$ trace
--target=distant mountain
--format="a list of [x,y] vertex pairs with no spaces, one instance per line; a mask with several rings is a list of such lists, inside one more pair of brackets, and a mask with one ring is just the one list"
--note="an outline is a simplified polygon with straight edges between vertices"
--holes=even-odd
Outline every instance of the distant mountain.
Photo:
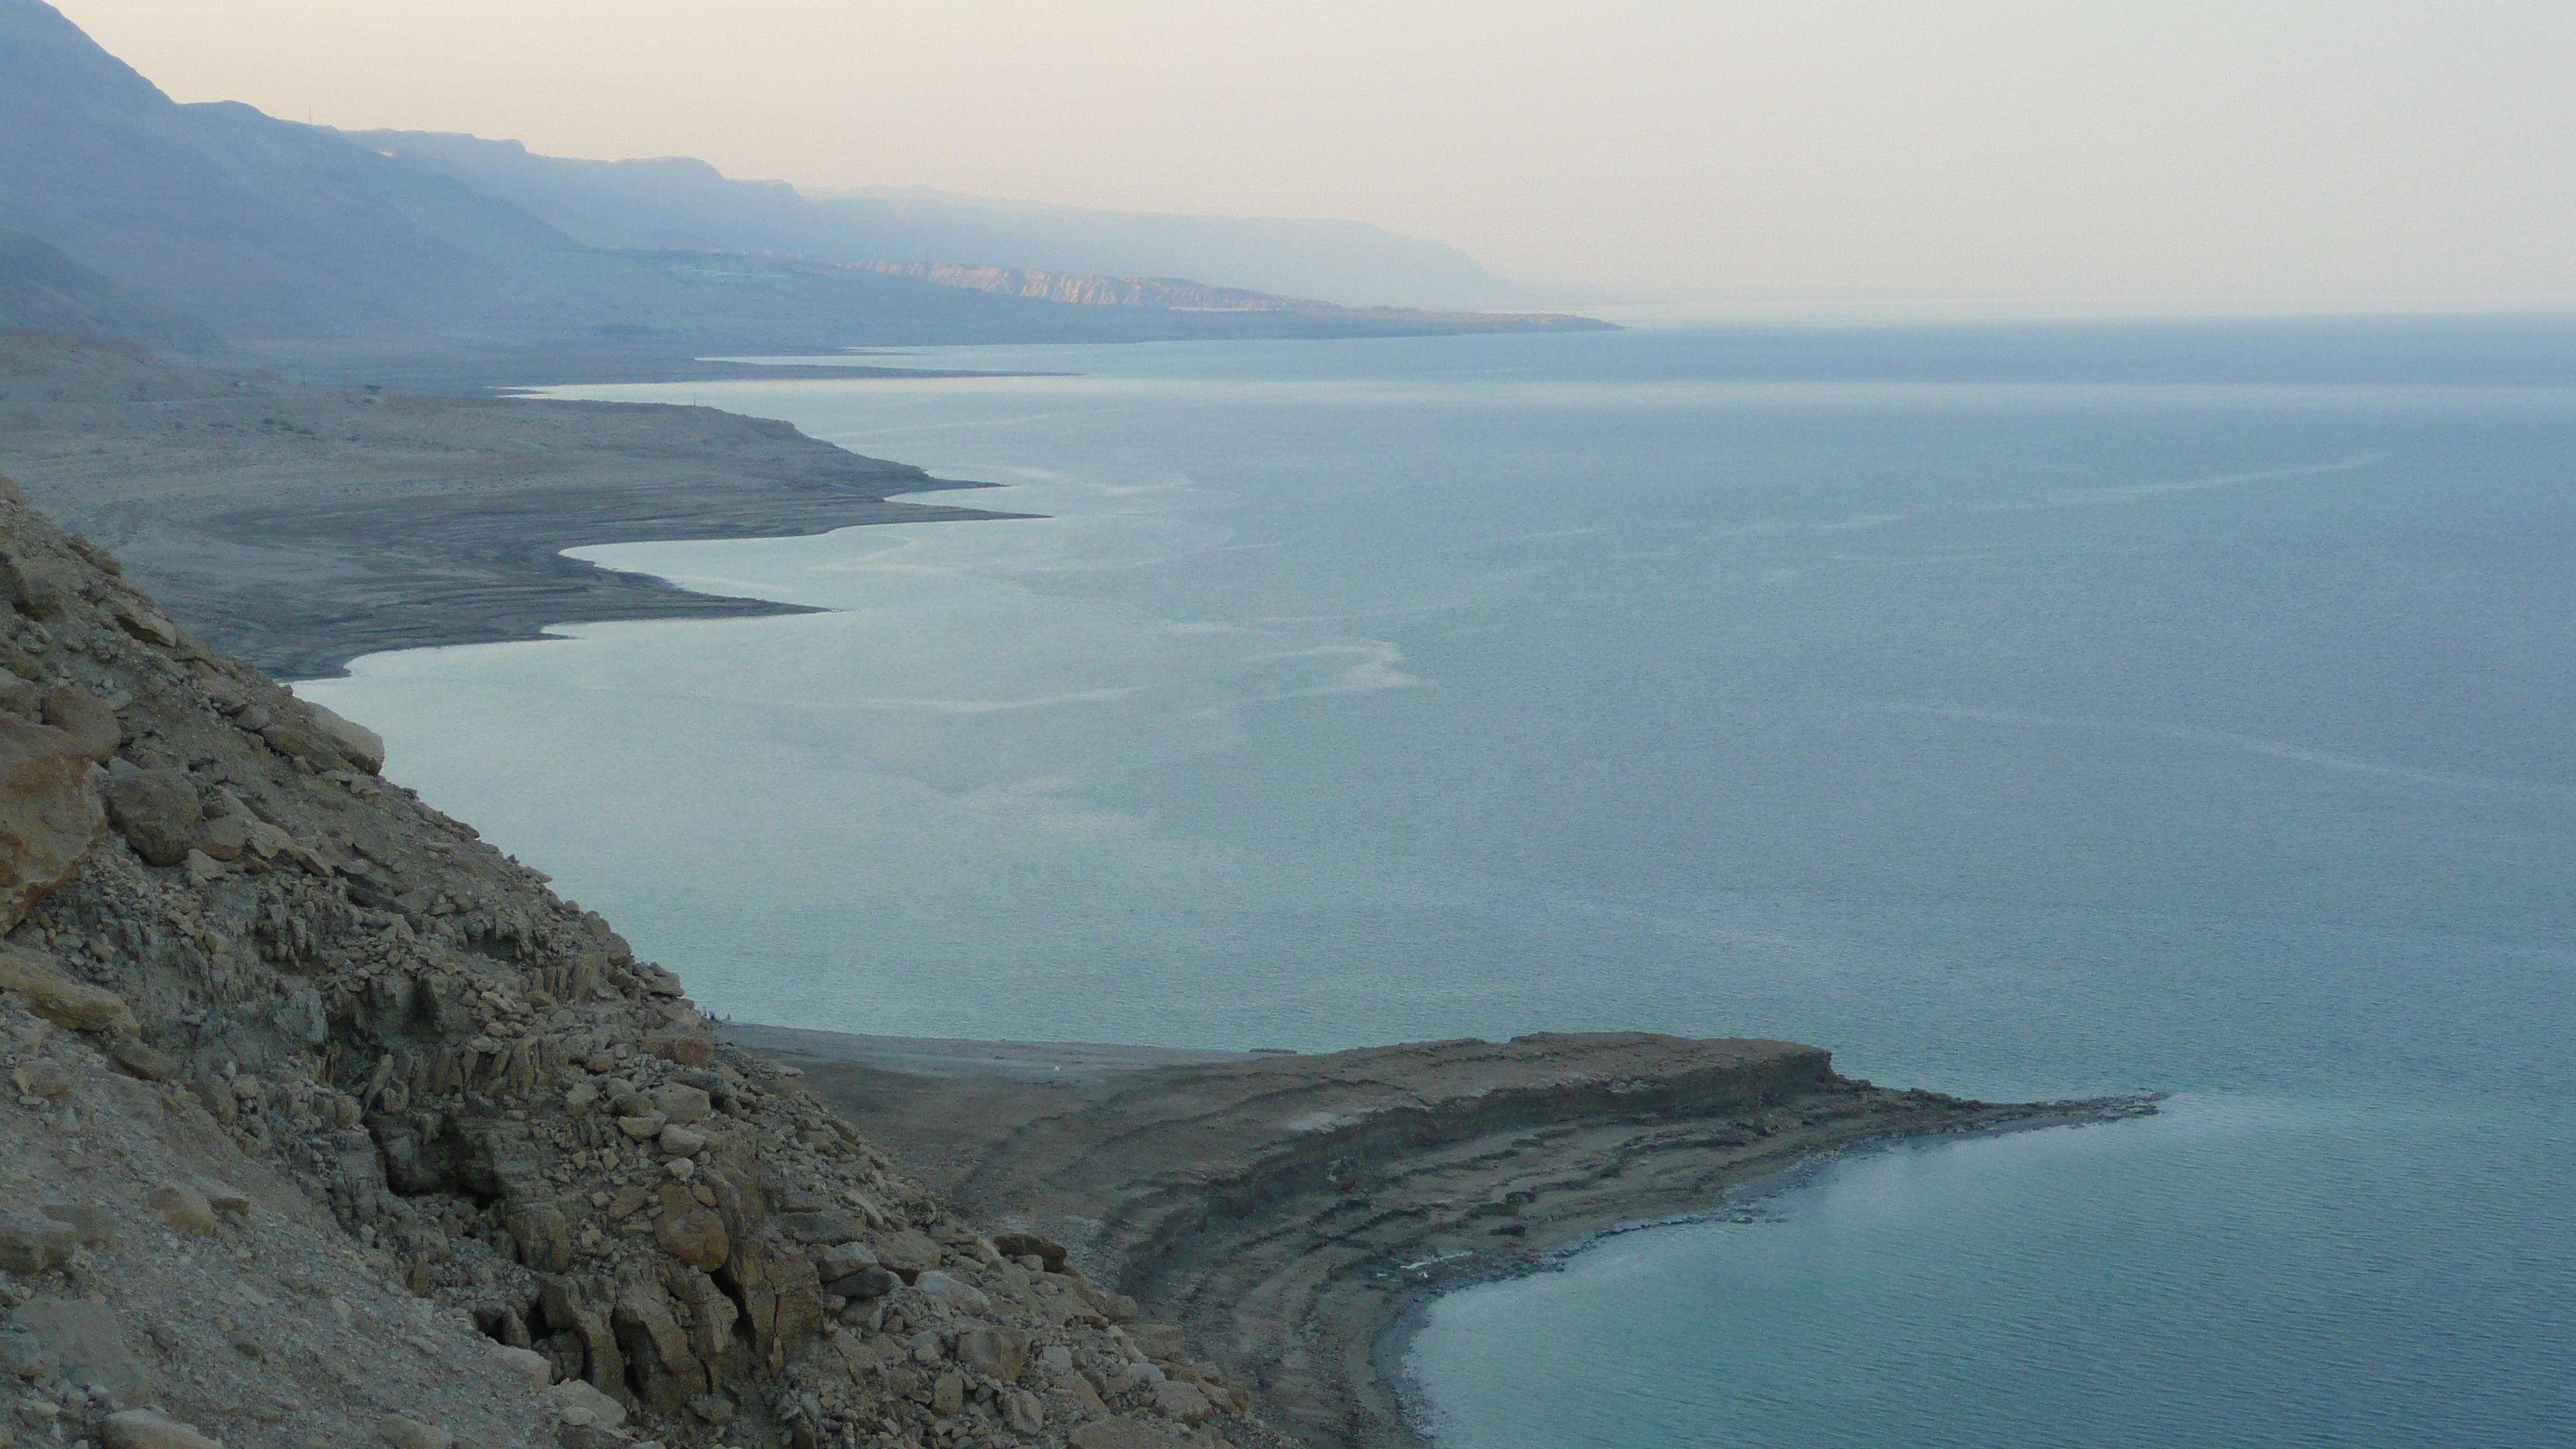
[[1186,278],[1231,288],[1324,299],[1352,307],[1392,306],[1432,309],[1508,309],[1530,305],[1527,289],[1490,273],[1466,253],[1441,243],[1405,237],[1361,222],[1117,212],[966,196],[917,187],[814,192],[817,205],[845,220],[875,259],[947,262],[1153,278]]
[[894,262],[1200,283],[1233,291],[1322,299],[1342,305],[1452,309],[1526,305],[1520,288],[1488,272],[1462,251],[1355,222],[1126,213],[979,198],[918,188],[802,192],[784,182],[731,179],[703,161],[686,158],[604,161],[538,156],[516,141],[417,131],[344,132],[359,144],[423,164],[485,195],[501,198],[578,240],[601,247],[714,249],[782,253],[841,262]]
[[[14,253],[21,304],[137,336],[195,319],[236,344],[283,356],[406,357],[611,347],[664,355],[821,352],[844,346],[1236,336],[1341,335],[1572,325],[1555,319],[1473,319],[1361,313],[1088,306],[1009,288],[942,285],[948,279],[843,265],[827,239],[847,234],[847,222],[784,186],[730,182],[699,162],[558,163],[517,153],[527,165],[465,170],[421,149],[361,143],[334,131],[278,120],[237,102],[180,106],[40,0],[0,0],[0,230],[24,233],[44,249]],[[587,176],[585,185],[537,184]]]
[[81,265],[49,243],[22,232],[0,231],[0,327],[138,342],[185,352],[201,352],[220,342],[213,330],[195,319],[131,297],[104,276]]

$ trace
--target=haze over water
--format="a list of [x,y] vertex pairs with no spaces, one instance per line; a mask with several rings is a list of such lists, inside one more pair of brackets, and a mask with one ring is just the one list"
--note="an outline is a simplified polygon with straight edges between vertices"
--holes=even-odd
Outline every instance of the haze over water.
[[1009,491],[938,497],[1047,519],[850,530],[827,538],[586,550],[601,563],[837,611],[752,621],[576,627],[565,642],[384,655],[306,693],[385,730],[396,776],[539,866],[735,1018],[874,1032],[1318,1048],[1417,1038],[1618,1027],[1817,1041],[1852,1075],[2005,1099],[2159,1088],[2179,1094],[2159,1120],[1872,1154],[1766,1204],[1778,1221],[1706,1224],[1618,1238],[1558,1273],[1444,1299],[1411,1358],[1444,1446],[2565,1443],[2570,1383],[2576,919],[2576,328],[2390,323],[1871,333],[1680,333],[943,351],[941,365],[1060,369],[1081,377],[582,389],[790,418],[819,437]]

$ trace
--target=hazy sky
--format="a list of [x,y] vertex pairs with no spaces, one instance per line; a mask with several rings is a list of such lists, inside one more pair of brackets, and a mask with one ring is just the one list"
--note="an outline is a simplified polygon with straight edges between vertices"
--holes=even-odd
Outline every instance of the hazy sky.
[[904,184],[1121,209],[1350,217],[1461,246],[1505,276],[1687,293],[1738,306],[1938,302],[1974,310],[2099,312],[2576,305],[2576,3],[2376,3],[2348,0],[1647,3],[1048,3],[786,0],[56,0],[65,12],[180,100],[233,99],[334,125],[464,130],[577,156],[699,155],[733,174],[826,186]]

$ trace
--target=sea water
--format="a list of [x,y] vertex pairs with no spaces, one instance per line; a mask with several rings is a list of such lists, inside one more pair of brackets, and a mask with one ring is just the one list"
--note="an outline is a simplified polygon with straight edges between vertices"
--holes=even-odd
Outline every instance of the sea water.
[[829,611],[755,620],[566,626],[565,640],[381,655],[305,692],[386,732],[396,776],[538,866],[734,1018],[873,1032],[1302,1048],[1574,1028],[1781,1036],[1831,1046],[1846,1073],[2002,1099],[2170,1090],[2159,1119],[1853,1155],[1734,1221],[1623,1235],[1549,1273],[1440,1299],[1404,1358],[1423,1420],[1448,1449],[1701,1445],[2530,1445],[2576,1442],[2576,1144],[2576,729],[2576,326],[2354,322],[1887,331],[1692,331],[1377,341],[940,350],[925,361],[1064,376],[575,389],[564,394],[724,406],[1002,490],[934,497],[1042,518],[849,530],[816,538],[578,550],[592,562]]

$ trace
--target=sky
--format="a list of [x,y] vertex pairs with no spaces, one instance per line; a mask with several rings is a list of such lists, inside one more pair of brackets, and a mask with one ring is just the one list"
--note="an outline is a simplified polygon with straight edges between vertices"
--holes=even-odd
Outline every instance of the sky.
[[731,174],[824,187],[903,185],[1122,210],[1351,218],[1461,247],[1508,278],[1734,309],[2093,315],[2566,308],[2576,296],[2576,3],[2505,0],[2155,0],[1803,0],[1778,4],[1340,0],[1265,5],[976,0],[55,0],[67,15],[181,101],[230,99],[333,125],[466,131],[583,157],[697,155]]

